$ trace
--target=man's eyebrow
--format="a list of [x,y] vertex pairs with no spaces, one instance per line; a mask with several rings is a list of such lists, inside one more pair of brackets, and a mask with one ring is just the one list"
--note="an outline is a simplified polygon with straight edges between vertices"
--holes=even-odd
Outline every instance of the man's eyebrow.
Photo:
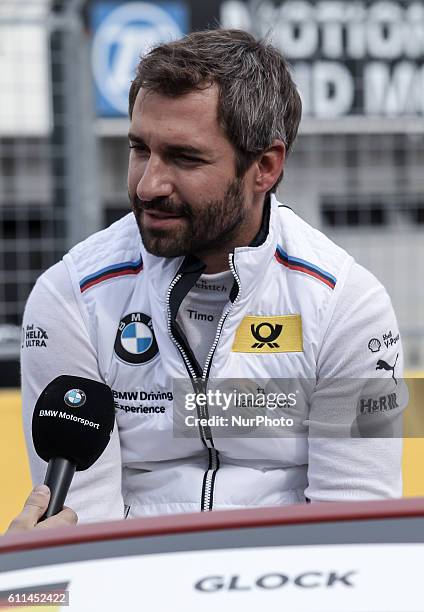
[[167,145],[165,148],[166,153],[171,154],[186,154],[198,156],[202,156],[207,155],[207,152],[196,148],[190,145]]
[[[168,145],[163,148],[167,154],[185,154],[199,156],[207,156],[208,152],[197,148],[190,145]],[[131,132],[128,133],[128,138],[131,142],[143,145],[147,145],[146,144],[142,137],[135,134]]]
[[145,144],[144,140],[140,137],[131,132],[129,132],[128,135],[128,139],[132,142],[143,144]]

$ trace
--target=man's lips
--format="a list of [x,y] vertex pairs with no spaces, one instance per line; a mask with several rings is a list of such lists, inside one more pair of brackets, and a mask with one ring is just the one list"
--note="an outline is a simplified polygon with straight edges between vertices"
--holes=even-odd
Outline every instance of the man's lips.
[[172,213],[163,211],[155,210],[143,210],[144,214],[158,219],[162,219],[177,218],[183,216],[177,213]]
[[143,210],[143,225],[147,228],[160,230],[164,230],[169,229],[173,226],[179,223],[186,216],[173,213],[155,210]]

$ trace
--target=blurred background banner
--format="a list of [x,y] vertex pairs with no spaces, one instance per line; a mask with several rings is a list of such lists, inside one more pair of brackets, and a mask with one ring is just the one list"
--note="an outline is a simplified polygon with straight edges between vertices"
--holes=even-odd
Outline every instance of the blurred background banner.
[[128,90],[140,57],[152,46],[163,41],[177,39],[189,31],[189,8],[187,3],[174,1],[155,4],[148,2],[94,2],[90,8],[90,24],[93,36],[92,41],[92,69],[96,94],[96,111],[98,116],[127,116],[128,106]]
[[[0,12],[0,89],[1,93],[0,102],[0,137],[48,136],[51,126],[50,97],[49,58],[47,32],[40,20],[11,24],[5,15]],[[18,75],[16,69],[20,64],[20,70]]]
[[[304,119],[278,195],[280,200],[347,250],[385,284],[397,313],[409,373],[424,371],[424,289],[419,275],[424,263],[424,2],[411,0],[359,1],[209,0],[130,1],[106,0],[1,0],[0,5],[0,387],[19,388],[19,349],[24,340],[21,325],[24,303],[37,277],[76,243],[129,211],[126,183],[128,152],[127,94],[139,56],[156,43],[178,38],[189,31],[218,26],[241,28],[271,40],[289,60],[304,103]],[[395,341],[397,332],[388,329],[386,341]]]
[[424,261],[424,94],[424,3],[413,0],[363,1],[202,0],[136,1],[98,0],[3,0],[0,7],[0,330],[1,386],[17,386],[17,360],[21,334],[20,323],[25,300],[37,276],[59,258],[70,246],[128,212],[126,181],[127,159],[127,94],[139,56],[157,42],[175,39],[192,30],[219,26],[244,28],[259,36],[266,36],[288,57],[303,98],[304,114],[300,134],[278,195],[280,199],[350,252],[385,284],[393,301],[404,342],[407,368],[417,370],[424,368],[424,292],[417,273]]
[[[292,63],[303,98],[305,115],[322,120],[334,120],[341,117],[370,118],[400,117],[421,118],[424,111],[422,91],[424,41],[423,34],[424,4],[406,0],[372,2],[320,1],[297,1],[275,2],[268,0],[248,2],[225,0],[221,6],[221,20],[225,25],[247,29],[261,36],[269,36],[273,42]],[[355,132],[374,129],[381,131],[383,126],[361,121],[354,124]],[[334,127],[321,121],[314,126],[318,131],[333,131]]]

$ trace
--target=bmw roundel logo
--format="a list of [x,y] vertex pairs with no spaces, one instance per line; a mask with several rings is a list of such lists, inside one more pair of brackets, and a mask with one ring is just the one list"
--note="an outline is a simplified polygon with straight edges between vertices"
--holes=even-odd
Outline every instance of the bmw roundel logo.
[[131,313],[123,318],[119,324],[114,346],[115,353],[123,362],[135,365],[142,364],[148,362],[156,356],[158,352],[158,348],[152,324],[151,318],[147,315],[143,313]]
[[86,402],[86,394],[82,390],[78,389],[72,389],[67,391],[64,397],[65,403],[70,407],[79,407],[83,406]]

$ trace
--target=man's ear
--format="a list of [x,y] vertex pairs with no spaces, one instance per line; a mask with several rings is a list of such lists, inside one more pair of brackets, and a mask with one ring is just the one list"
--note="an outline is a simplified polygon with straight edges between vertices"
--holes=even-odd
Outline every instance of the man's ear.
[[266,193],[273,187],[278,180],[284,168],[286,152],[286,148],[282,140],[275,139],[272,146],[262,153],[260,157],[256,162],[256,170],[254,182],[254,189],[256,193]]

